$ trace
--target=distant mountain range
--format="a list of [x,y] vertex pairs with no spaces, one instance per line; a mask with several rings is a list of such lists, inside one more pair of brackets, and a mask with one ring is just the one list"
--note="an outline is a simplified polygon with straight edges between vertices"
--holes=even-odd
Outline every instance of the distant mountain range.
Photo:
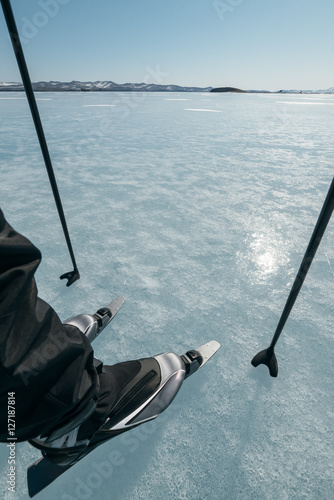
[[[32,84],[34,91],[81,91],[85,92],[94,91],[125,91],[148,92],[235,92],[258,93],[288,93],[297,94],[301,93],[310,94],[334,94],[334,86],[325,90],[281,90],[273,92],[262,90],[243,90],[232,87],[222,87],[218,88],[208,87],[187,87],[175,85],[163,85],[151,83],[130,83],[120,84],[110,81],[82,82],[78,81],[65,82],[53,81],[48,82],[43,81]],[[0,83],[0,91],[24,91],[23,84],[14,82],[4,83]]]
[[[159,92],[163,91],[170,92],[209,92],[213,87],[199,88],[201,87],[184,87],[176,85],[166,85],[143,83],[130,83],[120,84],[110,81],[82,82],[78,81],[65,82],[53,81],[48,82],[42,81],[32,84],[34,91],[116,91],[130,91]],[[22,83],[0,83],[0,91],[20,91],[24,90]]]

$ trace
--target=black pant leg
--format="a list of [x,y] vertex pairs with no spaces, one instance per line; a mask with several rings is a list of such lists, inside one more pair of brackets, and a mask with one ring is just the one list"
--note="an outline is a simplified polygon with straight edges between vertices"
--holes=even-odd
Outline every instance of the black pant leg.
[[34,275],[41,259],[40,251],[28,240],[17,232],[7,223],[0,209],[0,441],[6,441],[8,436],[7,411],[8,393],[15,393],[16,419],[16,438],[21,441],[34,438],[54,427],[71,413],[79,410],[86,405],[88,400],[95,399],[98,388],[98,379],[93,363],[93,351],[87,338],[77,329],[71,326],[64,326],[55,312],[49,305],[38,297]]

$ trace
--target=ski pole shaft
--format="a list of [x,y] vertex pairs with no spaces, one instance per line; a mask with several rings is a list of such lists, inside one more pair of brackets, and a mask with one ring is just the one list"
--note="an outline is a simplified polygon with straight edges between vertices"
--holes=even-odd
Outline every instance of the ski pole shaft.
[[269,348],[274,348],[287,320],[298,295],[310,267],[317,250],[327,226],[333,212],[334,206],[334,176],[330,187],[315,227],[308,246],[291,290],[276,330]]
[[9,0],[1,0],[1,3],[5,18],[11,40],[14,50],[20,72],[29,105],[37,134],[45,164],[50,182],[53,194],[65,237],[70,255],[74,268],[72,272],[63,274],[60,278],[68,278],[67,286],[69,286],[80,277],[76,263],[64,213],[56,180],[45,136],[39,113],[34,94],[20,39],[11,5]]

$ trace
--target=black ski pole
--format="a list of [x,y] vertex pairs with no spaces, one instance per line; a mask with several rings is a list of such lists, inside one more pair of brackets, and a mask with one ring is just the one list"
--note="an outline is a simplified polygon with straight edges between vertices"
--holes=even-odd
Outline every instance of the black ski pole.
[[74,267],[73,271],[61,275],[59,279],[67,279],[68,281],[66,285],[69,286],[74,282],[80,278],[74,255],[63,209],[54,173],[50,156],[41,121],[32,86],[22,47],[10,2],[10,0],[1,0],[2,7],[17,61],[27,98],[42,152],[58,212],[70,255]]
[[299,269],[280,319],[271,343],[268,348],[258,353],[252,360],[252,364],[255,368],[260,364],[265,364],[269,369],[270,375],[277,378],[278,368],[277,359],[274,350],[276,344],[287,320],[298,295],[311,264],[322,238],[332,214],[334,207],[334,176],[330,187],[315,227],[308,246]]

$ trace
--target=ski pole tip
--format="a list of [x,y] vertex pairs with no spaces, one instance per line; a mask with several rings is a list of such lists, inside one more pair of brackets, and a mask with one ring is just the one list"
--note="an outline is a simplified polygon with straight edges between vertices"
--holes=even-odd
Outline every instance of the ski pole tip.
[[252,360],[251,363],[254,367],[256,367],[261,364],[263,364],[267,366],[269,370],[270,375],[273,377],[277,377],[278,373],[278,366],[277,359],[275,354],[274,349],[269,347],[269,348],[259,352]]
[[71,286],[76,280],[80,279],[80,274],[77,268],[72,271],[67,273],[62,274],[60,277],[61,281],[63,279],[67,279],[68,281],[66,284],[67,287]]

